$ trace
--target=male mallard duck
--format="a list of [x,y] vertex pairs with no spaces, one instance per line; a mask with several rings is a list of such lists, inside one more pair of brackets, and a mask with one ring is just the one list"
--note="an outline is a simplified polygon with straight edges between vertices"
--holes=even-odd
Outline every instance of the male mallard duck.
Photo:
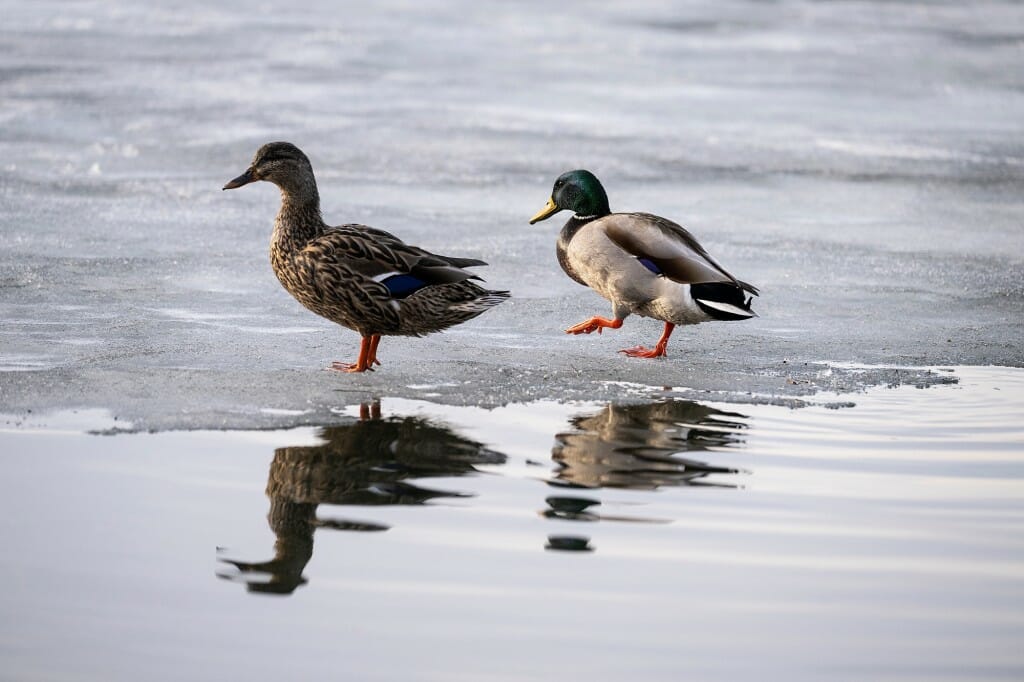
[[744,292],[758,295],[756,288],[733,277],[713,259],[689,232],[679,225],[664,218],[646,213],[611,213],[605,191],[598,179],[588,170],[573,170],[559,176],[546,206],[530,220],[530,225],[546,219],[561,210],[572,210],[574,214],[560,232],[556,255],[562,268],[572,279],[593,289],[612,303],[614,319],[595,317],[567,329],[566,333],[577,334],[621,327],[624,319],[632,313],[665,321],[664,332],[652,350],[641,346],[622,350],[627,356],[651,358],[665,356],[668,340],[675,326],[701,323],[710,320],[742,320],[756,317]]
[[463,268],[487,264],[475,259],[440,256],[407,244],[388,232],[357,224],[329,227],[322,220],[316,182],[310,161],[303,152],[289,142],[272,142],[260,147],[248,169],[223,187],[230,190],[259,180],[271,181],[281,189],[282,203],[276,219],[270,249],[272,267],[283,287],[312,312],[360,333],[363,339],[356,363],[334,362],[330,368],[350,372],[363,372],[380,363],[375,353],[382,335],[418,336],[439,331],[473,318],[510,297],[507,291],[489,291],[468,280],[480,278]]

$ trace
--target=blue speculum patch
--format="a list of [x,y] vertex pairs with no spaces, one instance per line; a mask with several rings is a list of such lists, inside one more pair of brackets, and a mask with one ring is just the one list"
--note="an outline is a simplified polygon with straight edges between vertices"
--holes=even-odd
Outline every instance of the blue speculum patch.
[[663,273],[654,262],[649,259],[640,257],[638,260],[642,265],[653,273],[659,275]]
[[407,274],[398,274],[387,278],[382,281],[389,291],[392,297],[397,298],[403,298],[426,286],[428,284],[417,277]]

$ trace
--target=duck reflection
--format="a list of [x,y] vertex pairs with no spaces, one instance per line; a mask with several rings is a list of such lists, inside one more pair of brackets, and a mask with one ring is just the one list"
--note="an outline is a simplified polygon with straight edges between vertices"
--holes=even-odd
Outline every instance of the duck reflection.
[[[747,416],[720,410],[696,402],[681,400],[666,400],[647,404],[609,404],[599,413],[579,416],[570,421],[575,430],[556,434],[552,455],[559,468],[550,484],[557,487],[581,489],[614,488],[653,490],[663,486],[710,486],[735,488],[735,484],[706,479],[713,474],[737,474],[737,469],[717,466],[680,454],[706,452],[741,444]],[[580,522],[611,521],[645,523],[670,523],[671,519],[600,513],[601,500],[579,495],[553,495],[546,499],[547,508],[539,513],[547,519]],[[570,535],[549,537],[544,549],[561,551],[594,552],[587,536]]]
[[[730,447],[740,444],[747,416],[720,410],[695,402],[683,400],[666,400],[647,404],[608,404],[600,413],[577,417],[570,422],[576,430],[557,434],[552,456],[559,466],[553,484],[571,487],[594,488],[606,487],[650,490],[665,486],[699,485],[737,487],[733,484],[705,480],[712,474],[736,474],[737,470],[718,466],[680,455]],[[567,515],[581,520],[589,518],[590,511],[563,508],[565,498],[549,498],[550,513],[556,516]]]
[[370,522],[317,517],[318,505],[419,505],[436,498],[467,497],[466,493],[425,487],[411,483],[409,479],[462,476],[475,473],[478,465],[503,464],[506,456],[458,435],[445,426],[417,417],[381,418],[379,403],[360,406],[360,420],[350,425],[326,427],[319,434],[324,443],[319,445],[278,448],[271,464],[266,492],[270,499],[269,524],[276,537],[274,559],[253,563],[221,558],[221,562],[237,568],[237,573],[218,573],[219,577],[246,584],[248,591],[288,595],[307,581],[301,574],[313,554],[313,536],[317,528],[353,531],[385,531],[389,526]]

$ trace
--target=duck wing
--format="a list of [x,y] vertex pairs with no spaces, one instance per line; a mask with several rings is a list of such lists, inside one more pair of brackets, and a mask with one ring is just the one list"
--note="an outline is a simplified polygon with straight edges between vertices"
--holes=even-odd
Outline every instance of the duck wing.
[[612,242],[641,261],[648,269],[681,283],[700,283],[723,282],[730,283],[752,294],[758,295],[757,288],[734,277],[712,258],[694,236],[681,226],[660,216],[644,213],[622,213],[609,216],[603,220],[607,222],[604,228],[605,233]]
[[480,278],[459,266],[482,263],[473,259],[446,258],[407,244],[393,234],[374,228],[352,224],[334,228],[309,242],[299,255],[314,264],[317,269],[327,271],[344,268],[374,282],[384,285],[393,297],[403,298],[424,287],[437,284],[454,283]]
[[423,249],[405,244],[400,238],[386,231],[360,224],[345,224],[332,229],[343,230],[353,230],[373,237],[381,241],[400,244],[402,248],[415,250],[432,257],[443,260],[450,265],[460,268],[488,265],[485,261],[477,259],[458,257],[452,257],[434,254]]
[[402,240],[393,234],[387,231],[365,225],[351,223],[329,228],[328,231],[353,231],[381,239],[402,242]]

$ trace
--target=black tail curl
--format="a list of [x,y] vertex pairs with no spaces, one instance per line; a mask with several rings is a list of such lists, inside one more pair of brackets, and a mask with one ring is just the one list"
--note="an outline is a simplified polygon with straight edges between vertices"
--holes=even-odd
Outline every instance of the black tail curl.
[[[751,308],[752,297],[747,297],[744,290],[734,284],[726,282],[712,282],[691,284],[691,296],[702,310],[714,319],[726,321],[736,321],[749,319],[757,315]],[[747,312],[745,314],[723,310],[708,304],[715,302],[729,305]]]

